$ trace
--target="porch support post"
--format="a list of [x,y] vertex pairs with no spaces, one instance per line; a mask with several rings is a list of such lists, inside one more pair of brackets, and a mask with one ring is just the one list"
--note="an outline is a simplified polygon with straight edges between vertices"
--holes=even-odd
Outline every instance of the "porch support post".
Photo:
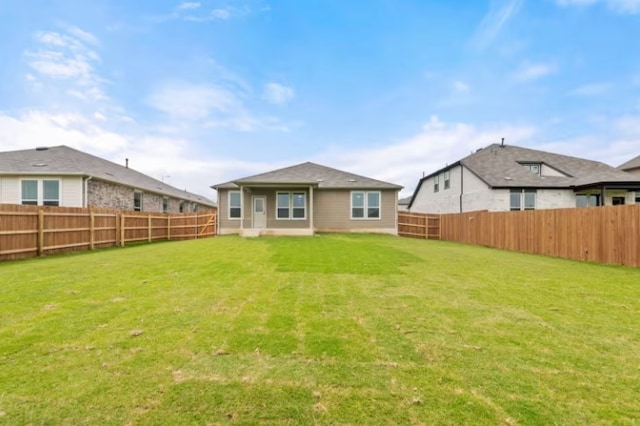
[[313,234],[314,230],[314,213],[313,192],[313,186],[309,186],[309,226]]
[[245,214],[244,197],[244,190],[243,186],[240,186],[241,199],[240,200],[241,215],[240,222],[240,229],[242,232],[243,228]]
[[604,185],[601,188],[600,205],[601,206],[605,206],[605,199],[606,189]]

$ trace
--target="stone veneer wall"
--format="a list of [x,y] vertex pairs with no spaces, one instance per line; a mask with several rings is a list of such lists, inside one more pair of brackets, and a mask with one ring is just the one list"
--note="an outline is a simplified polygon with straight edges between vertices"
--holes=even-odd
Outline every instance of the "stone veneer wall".
[[[99,207],[107,209],[133,210],[133,199],[134,189],[127,186],[119,185],[101,180],[97,179],[90,179],[87,191],[88,207]],[[211,209],[211,207],[205,206],[198,206],[197,203],[176,198],[167,198],[168,202],[167,207],[167,213],[180,213],[180,204],[184,205],[182,213],[190,213],[196,211],[196,208]],[[147,212],[162,213],[162,201],[164,197],[161,195],[142,191],[142,211]]]
[[128,187],[114,184],[96,179],[91,179],[88,181],[87,194],[88,201],[87,205],[90,207],[109,208],[121,210],[133,210],[134,196],[134,190]]
[[[88,207],[108,208],[122,210],[134,210],[134,189],[126,186],[119,185],[96,179],[90,179],[88,182]],[[143,191],[142,207],[142,211],[151,212],[162,212],[163,196],[158,194]],[[182,200],[175,198],[168,198],[168,213],[179,213]],[[192,212],[194,204],[188,201],[184,201],[184,213]]]

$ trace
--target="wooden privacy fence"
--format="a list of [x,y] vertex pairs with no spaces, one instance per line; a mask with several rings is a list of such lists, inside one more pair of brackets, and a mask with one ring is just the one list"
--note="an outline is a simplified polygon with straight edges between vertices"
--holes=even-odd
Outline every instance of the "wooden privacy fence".
[[416,238],[433,239],[440,239],[440,216],[436,215],[402,212],[398,212],[398,233],[400,236]]
[[614,206],[510,212],[477,212],[457,214],[445,214],[440,216],[441,239],[536,254],[580,260],[640,267],[640,205]]
[[80,250],[119,246],[133,242],[194,239],[216,235],[216,214],[215,210],[182,214],[168,214],[144,212],[124,212],[115,210],[12,205],[0,205],[0,260],[29,257],[74,250]]

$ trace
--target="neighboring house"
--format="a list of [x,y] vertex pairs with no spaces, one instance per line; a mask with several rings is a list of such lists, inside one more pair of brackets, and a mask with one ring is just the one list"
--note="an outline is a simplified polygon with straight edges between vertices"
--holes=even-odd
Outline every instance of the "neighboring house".
[[398,200],[398,211],[407,211],[408,209],[408,207],[412,197],[410,196],[406,197],[405,197]]
[[636,203],[636,192],[640,192],[640,176],[635,176],[600,162],[502,144],[493,144],[464,158],[421,179],[412,197],[409,207],[411,212],[434,213],[453,213],[484,210],[493,211],[526,210],[625,204]]
[[184,191],[129,168],[80,151],[64,146],[55,146],[16,151],[0,152],[0,203],[11,204],[42,205],[73,207],[95,207],[125,210],[176,213],[215,208],[215,203],[202,196]]
[[638,176],[640,176],[640,155],[631,160],[617,167],[621,170]]
[[397,193],[403,187],[308,162],[212,186],[218,192],[219,222],[219,234],[237,233],[243,236],[276,235],[312,235],[316,232],[363,232],[397,234]]

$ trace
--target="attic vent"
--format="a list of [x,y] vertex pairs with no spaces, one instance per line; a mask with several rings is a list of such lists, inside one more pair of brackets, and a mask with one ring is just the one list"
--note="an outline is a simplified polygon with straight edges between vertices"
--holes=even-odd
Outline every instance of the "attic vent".
[[508,176],[505,176],[504,179],[510,181],[508,180],[512,180],[512,178]]
[[346,180],[349,182],[356,182],[356,180],[352,178]]
[[45,163],[36,163],[31,166],[35,167],[45,167],[48,165]]
[[319,178],[318,177],[317,182],[322,182],[325,180],[321,178]]
[[38,146],[40,147],[36,147],[36,151],[45,151],[49,149],[48,147],[44,146]]
[[113,174],[109,172],[106,172],[104,173],[110,176],[115,176]]

